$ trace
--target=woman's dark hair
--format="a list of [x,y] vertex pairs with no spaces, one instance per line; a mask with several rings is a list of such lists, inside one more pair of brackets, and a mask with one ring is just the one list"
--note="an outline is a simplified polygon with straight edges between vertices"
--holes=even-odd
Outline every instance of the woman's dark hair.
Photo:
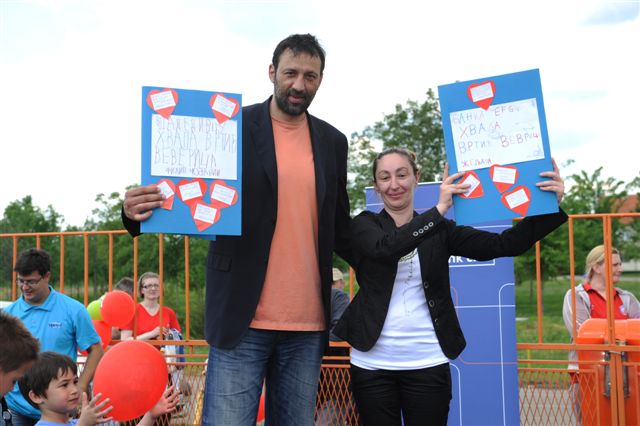
[[391,154],[398,154],[406,157],[409,162],[414,173],[417,176],[419,169],[417,165],[417,156],[414,152],[409,150],[405,148],[389,148],[379,153],[373,163],[372,169],[373,175],[373,181],[376,182],[376,176],[378,161],[385,156]]

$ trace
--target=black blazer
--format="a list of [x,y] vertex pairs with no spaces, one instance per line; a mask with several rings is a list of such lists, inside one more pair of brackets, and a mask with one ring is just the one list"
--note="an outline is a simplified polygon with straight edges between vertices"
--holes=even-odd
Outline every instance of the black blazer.
[[379,214],[365,211],[353,219],[351,228],[353,252],[357,279],[360,289],[334,330],[334,334],[349,342],[356,350],[367,351],[374,346],[380,335],[387,315],[399,259],[417,247],[425,297],[439,343],[445,355],[452,360],[462,352],[466,344],[455,310],[450,291],[448,259],[452,254],[480,260],[488,260],[499,257],[520,255],[568,219],[564,212],[526,218],[501,234],[482,231],[466,226],[457,226],[453,221],[443,218],[435,207],[419,215],[415,213],[411,222],[398,228],[389,214],[383,209]]
[[[225,349],[235,347],[249,327],[257,308],[264,282],[271,244],[277,217],[277,173],[273,130],[269,109],[270,97],[265,103],[243,107],[242,176],[242,236],[220,236],[210,243],[206,267],[206,288],[205,329],[206,339],[210,345]],[[309,123],[314,161],[318,215],[318,228],[319,268],[322,286],[322,295],[326,323],[329,330],[332,272],[332,253],[334,249],[344,258],[349,259],[349,204],[346,188],[347,179],[346,166],[348,146],[346,136],[327,123],[307,113]],[[139,235],[139,223],[131,221],[123,215],[123,223],[132,235]]]

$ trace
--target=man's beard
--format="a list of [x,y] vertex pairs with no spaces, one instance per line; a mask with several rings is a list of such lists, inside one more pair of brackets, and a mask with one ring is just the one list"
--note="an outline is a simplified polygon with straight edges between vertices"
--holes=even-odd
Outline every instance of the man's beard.
[[[311,94],[308,92],[299,91],[295,89],[289,89],[285,91],[281,90],[277,83],[274,86],[274,95],[277,106],[285,113],[292,116],[298,116],[306,112],[314,97],[315,93]],[[289,102],[288,97],[290,95],[297,96],[303,98],[301,104],[293,104]]]

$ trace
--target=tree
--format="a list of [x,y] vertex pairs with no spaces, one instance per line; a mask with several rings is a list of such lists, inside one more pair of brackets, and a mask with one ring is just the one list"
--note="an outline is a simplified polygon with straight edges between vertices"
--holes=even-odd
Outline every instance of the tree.
[[[50,204],[44,211],[34,204],[31,196],[26,196],[22,199],[11,202],[5,209],[0,224],[0,234],[44,232],[59,232],[64,219]],[[1,238],[0,243],[0,282],[3,289],[10,289],[11,285],[5,285],[4,283],[11,283],[13,267],[13,241],[9,238]],[[42,240],[42,247],[52,251],[52,260],[59,252],[57,238]],[[36,246],[36,239],[28,237],[18,239],[18,252]],[[0,299],[9,300],[9,293],[1,292]]]
[[444,142],[438,101],[433,91],[429,89],[426,94],[426,100],[421,103],[410,99],[405,106],[397,104],[393,113],[384,116],[383,120],[365,128],[362,132],[352,134],[349,152],[349,171],[350,181],[348,187],[349,196],[352,206],[352,211],[356,212],[365,207],[364,192],[365,187],[372,184],[371,167],[376,155],[376,146],[382,145],[382,149],[397,147],[403,147],[413,151],[417,154],[419,166],[421,170],[421,181],[434,181],[438,179],[443,169],[445,158]]
[[[600,167],[591,174],[584,171],[570,176],[572,184],[562,204],[569,214],[583,214],[616,213],[625,200],[632,194],[636,195],[640,185],[640,176],[628,183],[611,177],[606,178],[601,175],[604,168]],[[574,228],[574,241],[577,273],[582,272],[583,262],[589,251],[595,246],[603,243],[603,227],[601,219],[576,220]],[[638,258],[640,254],[638,247],[640,240],[640,220],[624,220],[614,219],[612,223],[612,231],[613,245],[620,249],[623,254],[624,258]]]
[[[594,214],[615,213],[624,200],[640,188],[640,180],[638,176],[629,183],[610,177],[606,178],[602,176],[602,166],[590,174],[584,170],[566,178],[567,191],[561,205],[567,214]],[[542,243],[541,261],[542,269],[547,277],[570,273],[569,264],[569,227],[565,225],[546,237]],[[586,255],[595,246],[603,243],[603,227],[601,219],[579,219],[574,221],[573,235],[575,268],[574,273],[578,276],[582,275]],[[621,250],[625,258],[638,258],[639,254],[638,246],[640,241],[640,220],[630,221],[612,220],[613,244]],[[525,254],[516,258],[515,264],[518,281],[535,278],[535,252],[533,248]]]

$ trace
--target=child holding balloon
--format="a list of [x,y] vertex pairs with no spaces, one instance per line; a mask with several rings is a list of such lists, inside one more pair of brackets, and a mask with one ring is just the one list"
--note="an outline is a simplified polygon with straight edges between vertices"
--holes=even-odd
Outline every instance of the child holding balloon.
[[[77,369],[75,362],[68,356],[53,352],[42,352],[38,360],[19,382],[20,391],[28,402],[41,411],[41,417],[36,426],[70,425],[83,426],[91,426],[111,421],[109,414],[112,409],[109,398],[99,401],[102,394],[97,394],[90,401],[84,392],[80,393],[78,388]],[[164,392],[161,398],[152,409],[145,414],[137,426],[152,426],[157,418],[162,415],[174,411],[178,398],[178,394],[173,387],[169,387]],[[79,399],[83,402],[79,419],[71,419],[77,408]]]

